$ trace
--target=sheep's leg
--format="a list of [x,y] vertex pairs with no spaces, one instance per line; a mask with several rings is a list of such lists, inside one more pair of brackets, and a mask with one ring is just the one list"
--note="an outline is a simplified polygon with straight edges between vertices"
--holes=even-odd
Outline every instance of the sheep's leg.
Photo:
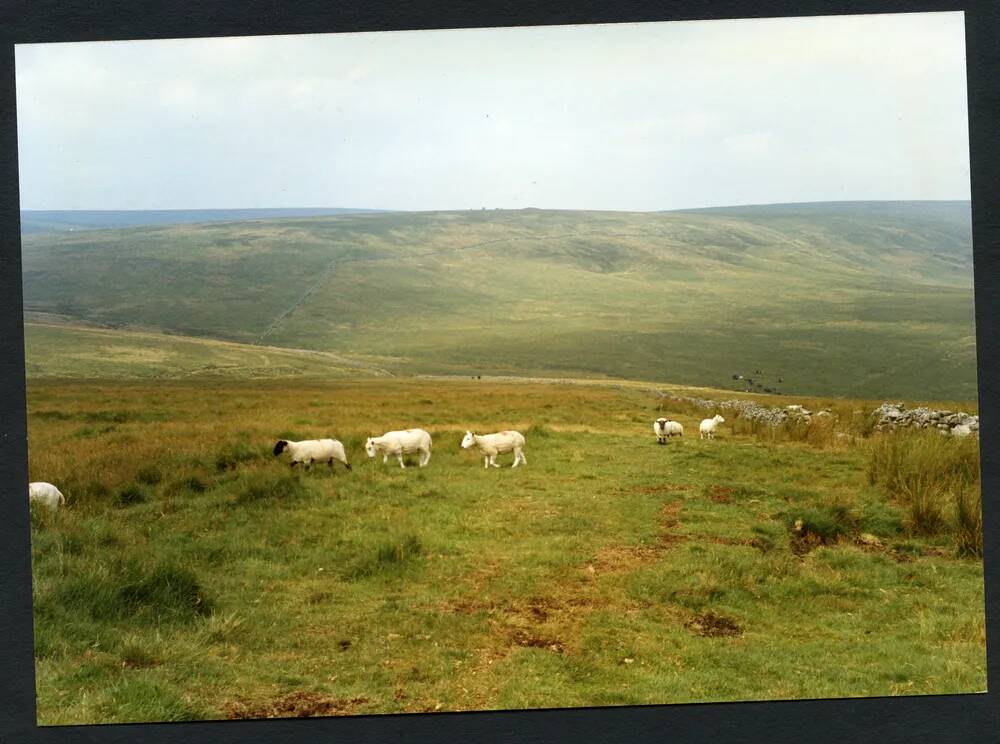
[[428,464],[430,457],[430,451],[421,451],[420,455],[420,459],[419,466],[424,467]]
[[523,465],[527,464],[525,455],[524,455],[523,451],[519,451],[518,455],[519,453],[520,460]]
[[520,462],[520,454],[519,450],[515,449],[514,452],[514,461],[511,468],[516,468]]
[[383,464],[386,464],[387,462],[388,457],[388,453],[385,453],[383,459]]
[[495,462],[496,456],[496,454],[491,454],[490,459],[490,463],[493,467],[497,468],[501,467]]
[[488,455],[484,455],[484,468],[488,469],[489,467],[489,457]]
[[405,469],[405,465],[402,453],[397,453],[397,458],[401,468]]

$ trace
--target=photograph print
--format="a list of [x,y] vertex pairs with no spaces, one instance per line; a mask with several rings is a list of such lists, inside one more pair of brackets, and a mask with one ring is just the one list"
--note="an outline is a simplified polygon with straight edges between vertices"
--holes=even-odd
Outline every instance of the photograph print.
[[43,726],[977,693],[986,691],[983,543],[964,14],[931,13],[29,44],[15,46],[22,276],[37,723]]

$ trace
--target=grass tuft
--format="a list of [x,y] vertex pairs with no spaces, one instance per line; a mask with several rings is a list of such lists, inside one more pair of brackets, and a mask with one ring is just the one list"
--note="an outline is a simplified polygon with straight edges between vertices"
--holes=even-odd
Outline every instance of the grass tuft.
[[375,547],[368,555],[355,563],[346,573],[346,577],[353,580],[368,578],[383,574],[397,572],[407,567],[416,559],[424,554],[425,549],[419,537],[413,534],[408,534],[397,539],[383,542]]
[[227,445],[218,452],[215,459],[215,468],[219,471],[233,470],[239,465],[256,460],[261,459],[262,455],[261,452],[253,448],[247,442],[238,442]]
[[212,607],[211,603],[205,595],[195,574],[187,569],[169,564],[159,564],[151,572],[141,574],[120,588],[117,595],[125,614],[130,615],[148,611],[159,619],[170,619],[184,621],[192,619],[196,616],[210,614]]
[[269,476],[249,481],[236,497],[235,504],[240,505],[267,500],[286,500],[303,496],[307,493],[307,488],[299,479],[292,475],[282,474],[284,475]]
[[129,485],[117,492],[114,501],[115,505],[121,507],[126,507],[146,502],[147,498],[143,490],[139,487],[135,485]]
[[155,485],[161,482],[163,476],[159,468],[155,466],[145,466],[138,470],[136,476],[136,480],[140,483],[147,485]]
[[956,536],[957,547],[960,555],[971,557],[983,557],[983,533],[982,492],[978,484],[972,485],[965,485],[958,483],[954,488],[952,495],[955,510]]

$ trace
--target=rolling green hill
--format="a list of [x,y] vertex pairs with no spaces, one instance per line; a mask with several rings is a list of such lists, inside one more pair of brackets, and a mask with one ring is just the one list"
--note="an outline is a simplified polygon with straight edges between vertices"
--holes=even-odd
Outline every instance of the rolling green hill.
[[296,349],[288,349],[158,333],[94,327],[67,322],[63,319],[29,315],[25,323],[26,371],[29,378],[127,380],[160,379],[197,379],[218,378],[231,379],[333,378],[365,376],[384,376],[388,373],[378,365],[378,360]]
[[303,217],[378,211],[379,210],[339,208],[312,208],[290,209],[275,208],[267,209],[117,210],[21,210],[20,215],[21,234],[29,234],[47,232],[95,230],[136,226],[200,223],[206,222],[269,219],[287,217]]
[[[711,386],[732,386],[731,374],[763,370],[757,380],[788,393],[877,397],[972,399],[977,395],[969,202],[802,204],[654,213],[590,212],[538,210],[360,214],[26,235],[22,241],[25,308],[118,327],[160,330],[243,343],[372,356],[393,372],[605,376]],[[36,333],[29,346],[52,343]]]

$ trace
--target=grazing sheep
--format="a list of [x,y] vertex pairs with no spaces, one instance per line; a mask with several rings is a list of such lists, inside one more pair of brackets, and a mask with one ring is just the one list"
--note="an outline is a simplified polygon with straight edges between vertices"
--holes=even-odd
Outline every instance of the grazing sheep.
[[973,433],[970,427],[964,424],[960,424],[953,427],[950,432],[951,436],[958,437],[964,437],[969,436]]
[[683,426],[678,422],[664,418],[659,418],[654,423],[653,427],[659,444],[665,444],[667,437],[683,436]]
[[301,463],[308,469],[313,462],[321,463],[326,461],[332,469],[334,460],[342,462],[349,471],[352,467],[348,462],[343,444],[338,440],[326,438],[328,439],[295,441],[279,440],[273,450],[273,455],[278,456],[287,449],[290,455],[292,468]]
[[380,450],[383,454],[383,463],[387,462],[389,455],[396,455],[401,468],[405,468],[403,455],[416,452],[420,452],[419,466],[423,467],[430,461],[432,440],[429,433],[421,429],[410,429],[398,431],[391,431],[379,437],[369,437],[364,445],[369,458],[374,458]]
[[725,419],[720,415],[716,414],[712,419],[705,419],[701,421],[699,429],[700,433],[700,439],[708,438],[710,439],[714,439],[716,429],[718,428],[719,424],[724,423]]
[[500,467],[495,461],[497,455],[513,451],[514,457],[512,468],[517,467],[519,463],[527,465],[523,450],[525,440],[524,436],[516,431],[504,431],[493,434],[483,435],[476,435],[468,430],[461,443],[463,450],[476,445],[484,455],[484,467]]
[[28,487],[29,503],[39,503],[53,510],[57,510],[59,506],[65,504],[65,498],[58,488],[47,482],[31,482]]

